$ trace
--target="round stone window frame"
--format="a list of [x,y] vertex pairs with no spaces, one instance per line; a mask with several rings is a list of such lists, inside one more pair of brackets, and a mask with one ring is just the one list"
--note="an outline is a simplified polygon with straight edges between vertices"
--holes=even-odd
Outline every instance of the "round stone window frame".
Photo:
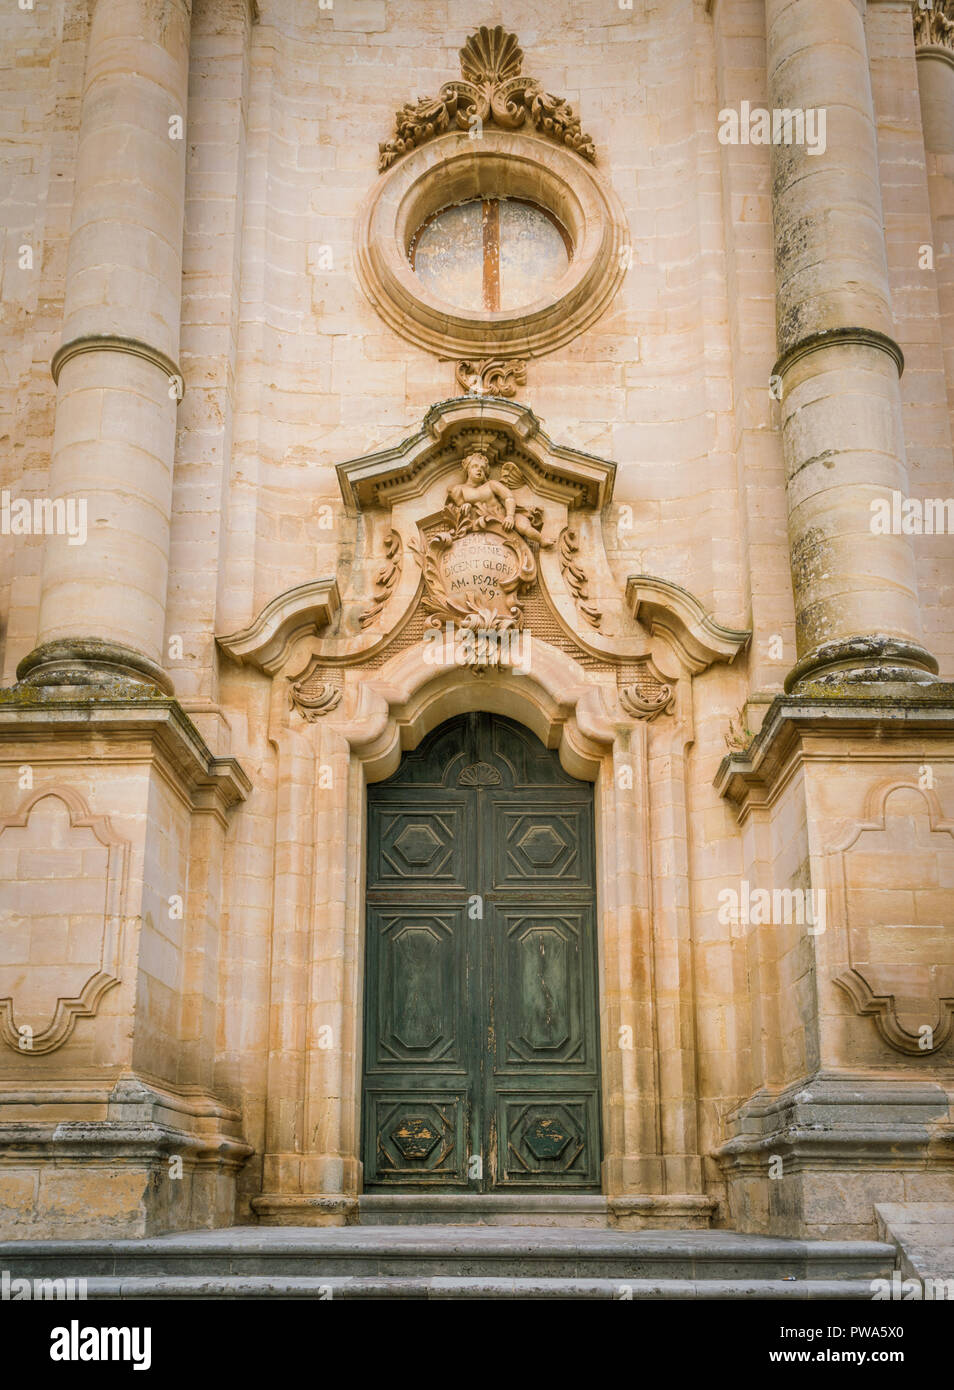
[[[399,159],[374,185],[355,224],[355,263],[360,286],[385,322],[406,340],[443,358],[537,356],[553,351],[579,335],[605,311],[627,272],[623,250],[630,240],[622,205],[613,191],[586,161],[568,149],[519,132],[484,130],[479,140],[456,132],[432,140]],[[454,203],[489,197],[512,197],[535,203],[556,218],[568,232],[573,249],[568,269],[544,297],[517,310],[463,311],[434,298],[415,274],[408,259],[409,243],[428,217]]]

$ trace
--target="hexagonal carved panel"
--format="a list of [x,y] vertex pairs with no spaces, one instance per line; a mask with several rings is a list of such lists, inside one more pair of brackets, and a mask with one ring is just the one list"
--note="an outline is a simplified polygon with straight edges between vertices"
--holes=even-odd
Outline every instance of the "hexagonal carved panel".
[[560,853],[565,847],[565,841],[561,839],[549,824],[530,828],[517,843],[528,860],[536,866],[547,867],[555,863]]
[[424,867],[431,863],[441,846],[441,842],[428,825],[424,824],[407,825],[394,842],[393,848],[410,864],[420,867]]

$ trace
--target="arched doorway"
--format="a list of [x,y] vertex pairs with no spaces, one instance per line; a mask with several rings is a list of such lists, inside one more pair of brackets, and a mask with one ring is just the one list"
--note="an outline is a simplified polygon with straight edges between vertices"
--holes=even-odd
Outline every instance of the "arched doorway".
[[593,785],[576,780],[528,729],[503,716],[470,712],[442,724],[405,756],[393,776],[368,788],[362,1156],[366,1191],[469,1192],[600,1191],[601,1141]]

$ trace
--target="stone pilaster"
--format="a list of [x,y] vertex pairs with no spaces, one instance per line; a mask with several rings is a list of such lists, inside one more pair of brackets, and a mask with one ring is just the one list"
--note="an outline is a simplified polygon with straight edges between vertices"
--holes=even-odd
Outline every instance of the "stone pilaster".
[[773,200],[776,252],[778,375],[781,379],[783,441],[788,481],[789,533],[796,612],[797,661],[787,680],[788,689],[804,681],[883,678],[929,681],[938,666],[924,645],[911,540],[907,535],[872,535],[870,502],[896,491],[908,496],[899,382],[904,357],[895,342],[885,257],[877,150],[862,5],[855,0],[766,0],[769,99],[773,110],[819,112],[814,140],[794,141],[773,143]]
[[83,96],[62,342],[51,363],[58,390],[49,486],[52,498],[73,498],[86,509],[88,536],[81,545],[62,535],[49,537],[44,560],[37,648],[19,664],[18,677],[37,684],[87,684],[118,675],[172,689],[162,667],[176,408],[182,389],[178,367],[190,10],[189,0],[112,0],[94,5]]

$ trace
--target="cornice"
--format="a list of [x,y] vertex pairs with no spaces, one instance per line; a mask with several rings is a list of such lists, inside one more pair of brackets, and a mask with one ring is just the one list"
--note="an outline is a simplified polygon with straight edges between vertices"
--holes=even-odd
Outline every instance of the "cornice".
[[635,620],[647,626],[653,635],[667,637],[689,670],[696,674],[719,660],[731,664],[751,639],[751,631],[730,629],[717,622],[704,608],[696,597],[681,587],[657,576],[637,575],[628,577],[626,591],[626,602]]
[[[781,780],[790,761],[806,735],[818,735],[833,739],[876,733],[881,747],[886,741],[921,734],[954,733],[954,685],[940,682],[930,686],[912,686],[900,694],[896,685],[889,690],[852,691],[848,696],[778,696],[773,702],[757,735],[745,751],[728,754],[721,762],[713,783],[717,791],[733,804],[741,820],[753,805],[764,805]],[[852,750],[846,742],[843,757],[852,756]]]
[[316,579],[286,591],[269,602],[247,628],[233,634],[217,638],[218,646],[240,664],[251,664],[271,675],[281,668],[294,642],[306,635],[318,636],[332,623],[340,608],[340,597],[335,577]]
[[[191,721],[174,699],[145,696],[141,699],[74,696],[63,698],[21,686],[0,693],[0,742],[71,736],[98,740],[101,750],[97,757],[121,759],[128,755],[130,740],[138,737],[150,740],[184,789],[194,810],[210,810],[220,816],[247,798],[253,785],[236,758],[214,756]],[[103,735],[116,735],[115,741],[103,740]]]

